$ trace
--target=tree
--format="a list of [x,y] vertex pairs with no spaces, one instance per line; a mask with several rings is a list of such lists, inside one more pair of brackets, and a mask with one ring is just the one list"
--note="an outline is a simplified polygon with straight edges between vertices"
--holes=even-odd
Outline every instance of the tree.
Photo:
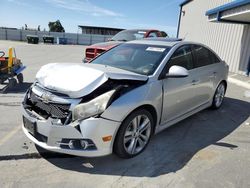
[[54,22],[49,22],[48,27],[49,25],[49,31],[52,32],[65,32],[64,28],[61,24],[59,20],[58,20]]

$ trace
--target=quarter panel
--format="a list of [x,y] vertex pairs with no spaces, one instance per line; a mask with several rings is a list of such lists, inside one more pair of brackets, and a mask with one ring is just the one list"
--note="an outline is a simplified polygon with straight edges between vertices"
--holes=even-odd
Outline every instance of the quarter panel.
[[228,66],[225,62],[220,62],[222,63],[217,63],[216,66],[217,74],[214,81],[214,90],[216,89],[219,83],[223,80],[227,81],[228,77],[228,71],[229,67]]

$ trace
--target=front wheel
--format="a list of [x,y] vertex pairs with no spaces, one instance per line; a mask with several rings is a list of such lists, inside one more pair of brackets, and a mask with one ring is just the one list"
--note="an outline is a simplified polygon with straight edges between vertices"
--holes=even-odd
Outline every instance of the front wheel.
[[217,88],[214,95],[213,100],[212,107],[213,109],[217,109],[220,108],[224,99],[226,88],[225,83],[221,82]]
[[142,109],[135,111],[128,116],[123,122],[117,134],[114,144],[114,151],[119,157],[124,158],[130,158],[135,156],[142,152],[146,147],[148,144],[152,134],[153,130],[153,126],[154,122],[151,113],[146,110]]

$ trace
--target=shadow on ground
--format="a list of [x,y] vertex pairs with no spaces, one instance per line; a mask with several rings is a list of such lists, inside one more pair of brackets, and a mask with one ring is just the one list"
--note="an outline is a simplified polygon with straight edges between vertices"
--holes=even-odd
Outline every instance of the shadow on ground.
[[44,156],[49,162],[60,168],[79,172],[95,174],[142,177],[154,177],[172,172],[175,172],[183,168],[197,152],[206,147],[213,144],[219,147],[225,147],[229,149],[234,149],[239,146],[219,141],[231,133],[236,129],[249,117],[250,111],[249,103],[243,101],[230,98],[225,98],[223,106],[218,110],[213,110],[207,109],[173,126],[153,137],[146,150],[137,157],[127,160],[121,159],[113,155],[97,158],[69,157],[65,156],[63,159],[60,154],[60,158],[48,157]]
[[33,84],[28,82],[22,82],[24,83],[19,83],[14,86],[15,87],[8,88],[3,92],[7,94],[12,93],[10,94],[17,93],[21,93],[21,94],[26,92],[28,88]]

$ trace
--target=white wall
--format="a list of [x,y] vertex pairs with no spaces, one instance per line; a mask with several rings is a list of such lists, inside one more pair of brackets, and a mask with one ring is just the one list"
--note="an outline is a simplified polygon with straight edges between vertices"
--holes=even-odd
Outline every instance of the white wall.
[[238,73],[242,73],[246,70],[247,60],[250,54],[250,45],[249,47],[250,39],[250,31],[249,26],[245,26],[241,24],[215,23],[209,22],[207,16],[205,16],[206,11],[227,3],[233,0],[194,0],[189,3],[183,6],[182,10],[186,13],[182,13],[179,31],[179,37],[187,40],[199,42],[205,44],[213,49],[224,60],[229,64],[230,71]]
[[247,64],[249,60],[250,56],[250,25],[246,25],[244,26],[243,35],[241,41],[240,58],[240,60],[239,69],[245,72],[246,70]]

